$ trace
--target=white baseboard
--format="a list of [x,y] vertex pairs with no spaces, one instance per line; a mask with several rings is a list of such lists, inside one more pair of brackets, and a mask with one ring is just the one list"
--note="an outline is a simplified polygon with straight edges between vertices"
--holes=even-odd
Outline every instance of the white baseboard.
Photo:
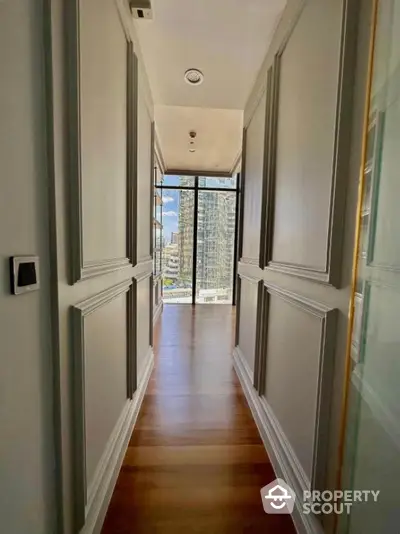
[[159,304],[155,309],[153,315],[153,325],[156,324],[156,323],[160,316],[163,310],[163,303],[161,299]]
[[249,376],[248,368],[241,352],[235,348],[233,354],[234,367],[240,381],[248,403],[277,477],[284,479],[287,483],[296,492],[296,505],[292,517],[298,534],[323,534],[322,526],[314,516],[302,514],[303,492],[308,486],[308,482],[297,458],[273,413],[271,408],[261,398],[253,386]]
[[145,393],[154,363],[154,354],[150,350],[142,378],[132,400],[129,400],[119,423],[109,441],[109,444],[105,452],[101,461],[101,474],[95,488],[86,519],[85,524],[79,534],[99,534],[101,530],[110,501],[132,433]]

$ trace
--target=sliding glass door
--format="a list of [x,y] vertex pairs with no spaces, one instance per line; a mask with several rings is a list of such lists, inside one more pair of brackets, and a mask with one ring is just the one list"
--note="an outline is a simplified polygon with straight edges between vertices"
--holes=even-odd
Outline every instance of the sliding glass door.
[[157,186],[162,202],[163,239],[162,248],[163,298],[165,303],[211,303],[232,304],[234,291],[235,252],[236,246],[238,193],[236,177],[227,178],[173,176],[165,176]]

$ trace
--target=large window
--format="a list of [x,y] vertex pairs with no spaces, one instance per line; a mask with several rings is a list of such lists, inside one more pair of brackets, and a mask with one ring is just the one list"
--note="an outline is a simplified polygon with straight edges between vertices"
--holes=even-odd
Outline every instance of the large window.
[[232,301],[236,215],[236,193],[221,191],[198,191],[197,247],[196,276],[196,303],[231,303]]
[[162,189],[164,235],[162,268],[164,284],[164,303],[192,303],[193,249],[194,202],[195,196],[194,191],[190,190],[170,189]]
[[237,177],[227,178],[172,176],[166,176],[155,185],[162,200],[161,214],[163,223],[162,255],[163,293],[165,303],[232,303],[234,290],[235,248],[237,229],[237,210],[238,202]]

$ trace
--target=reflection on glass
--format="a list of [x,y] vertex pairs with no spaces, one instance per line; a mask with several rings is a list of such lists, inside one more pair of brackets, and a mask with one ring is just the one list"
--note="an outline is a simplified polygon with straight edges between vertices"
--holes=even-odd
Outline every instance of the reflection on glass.
[[235,238],[236,192],[198,191],[198,223],[196,277],[196,303],[218,303],[225,304],[232,303],[233,275],[234,248]]
[[210,188],[218,188],[235,189],[237,184],[237,179],[236,175],[228,178],[208,177],[199,177],[199,188],[205,187]]
[[[192,303],[193,240],[194,210],[194,191],[167,189],[162,189],[162,196],[163,204],[162,208],[163,232],[164,239],[162,253],[163,291],[163,297],[164,303]],[[186,177],[180,177],[180,185],[186,184]]]
[[399,44],[400,26],[400,2],[379,0],[370,115],[367,143],[367,159],[365,167],[360,246],[358,253],[358,276],[352,344],[353,366],[350,379],[343,477],[343,489],[380,491],[378,501],[354,502],[349,516],[340,516],[339,534],[390,534],[397,531],[400,520],[400,411],[398,399],[398,390],[400,379],[400,330],[398,326],[398,317],[400,305],[400,212],[399,208],[400,188],[399,172],[400,158],[400,48]]
[[164,175],[163,177],[162,184],[164,187],[173,186],[190,187],[194,187],[195,185],[195,177],[193,176],[184,176],[168,175]]
[[[154,197],[153,220],[153,273],[156,278],[161,274],[162,263],[161,265],[162,243],[162,199],[159,190],[154,189]],[[156,176],[160,175],[159,171],[157,166],[156,171]]]

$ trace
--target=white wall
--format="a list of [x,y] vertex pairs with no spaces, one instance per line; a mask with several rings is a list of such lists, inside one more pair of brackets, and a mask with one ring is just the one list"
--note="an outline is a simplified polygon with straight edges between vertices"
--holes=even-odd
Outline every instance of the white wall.
[[[68,141],[69,111],[76,112],[76,102],[68,96],[68,83],[73,79],[65,61],[64,8],[71,9],[73,3],[65,0],[52,0],[52,35],[53,57],[55,193],[58,263],[58,290],[59,302],[61,426],[59,430],[62,441],[62,498],[65,534],[99,532],[151,370],[152,350],[149,344],[150,312],[149,291],[142,293],[141,286],[148,288],[152,269],[150,243],[151,123],[153,119],[153,104],[127,4],[123,1],[103,0],[82,0],[80,14],[81,77],[80,81],[81,161],[81,193],[77,184],[76,166],[69,158]],[[132,265],[126,245],[129,227],[127,208],[127,40],[132,40],[139,63],[139,85],[137,147],[137,183],[139,213],[132,213],[138,224],[137,247],[138,265]],[[75,225],[68,211],[68,198],[72,190],[72,207],[81,217],[81,225]],[[129,388],[135,380],[136,369],[131,369],[136,358],[140,368],[137,377],[137,389],[130,398]],[[71,263],[78,267],[78,281],[71,278]],[[83,264],[79,268],[79,247],[73,246],[80,240],[82,244],[80,253]],[[68,55],[72,53],[74,45],[70,42],[67,49]]]
[[138,141],[138,197],[140,200],[138,203],[138,216],[137,239],[138,244],[137,248],[138,254],[138,261],[145,261],[149,259],[150,249],[149,250],[150,237],[149,210],[153,210],[153,199],[150,198],[152,173],[151,164],[151,118],[146,103],[146,75],[143,65],[140,63],[138,75],[138,130],[139,134]]
[[246,155],[244,172],[246,177],[247,184],[246,193],[244,199],[243,230],[246,237],[243,241],[243,257],[258,263],[260,239],[261,203],[261,197],[264,157],[264,146],[266,102],[266,98],[261,98],[247,127],[246,140]]
[[[126,155],[127,107],[126,80],[127,74],[126,49],[126,39],[117,10],[112,2],[105,0],[98,2],[98,9],[94,9],[91,1],[82,1],[80,12],[82,30],[80,43],[81,57],[81,141],[83,149],[81,153],[82,176],[83,246],[84,261],[124,257],[126,252]],[[103,38],[99,38],[100,29],[105,33]]]
[[[289,0],[273,39],[245,109],[246,136],[244,160],[245,193],[243,251],[238,270],[241,281],[239,324],[235,364],[244,385],[276,471],[295,489],[301,502],[302,490],[335,488],[349,297],[350,292],[354,231],[366,72],[368,23],[357,35],[357,18],[369,10],[369,1],[338,2],[334,0],[322,3],[317,0]],[[276,165],[262,167],[265,153],[264,136],[268,69],[279,64],[274,134]],[[266,266],[263,270],[258,267],[262,202],[266,205],[266,217],[271,229],[267,250]],[[296,512],[294,518],[298,531],[321,532],[319,523]],[[249,343],[249,332],[254,332],[254,316],[258,317],[260,338]],[[269,205],[263,195],[263,181],[273,185]],[[345,39],[344,55],[341,59],[341,36]],[[324,518],[326,531],[330,533],[331,523]],[[347,17],[342,19],[344,3],[347,5]],[[258,300],[254,295],[258,286],[260,292]],[[249,366],[253,374],[248,376]]]
[[[0,3],[0,66],[1,72],[0,95],[0,156],[1,168],[0,191],[0,333],[0,520],[2,532],[17,534],[42,534],[56,531],[55,483],[53,467],[54,461],[51,344],[50,331],[48,211],[47,206],[48,179],[46,166],[44,69],[43,52],[43,6],[40,0],[6,0]],[[40,255],[40,291],[18,296],[10,295],[8,258],[13,255]]]

